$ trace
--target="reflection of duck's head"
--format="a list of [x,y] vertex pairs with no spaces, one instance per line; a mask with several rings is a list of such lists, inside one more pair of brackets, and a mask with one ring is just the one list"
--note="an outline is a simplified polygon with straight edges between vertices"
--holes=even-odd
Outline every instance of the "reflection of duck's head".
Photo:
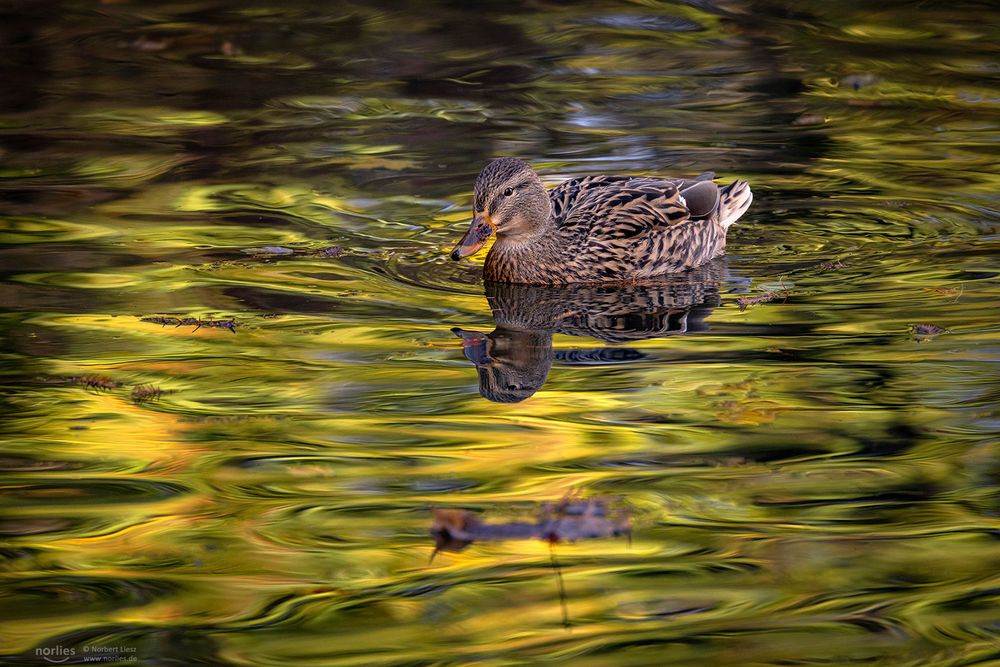
[[[718,283],[722,263],[714,263],[684,274],[670,277],[656,284],[541,286],[493,283],[486,284],[486,296],[493,312],[496,330],[488,334],[455,328],[451,330],[462,339],[466,357],[476,365],[481,396],[495,402],[511,403],[526,400],[543,386],[553,363],[552,334],[557,333],[589,337],[609,343],[619,343],[707,330],[705,318],[719,302]],[[578,364],[621,363],[644,358],[638,351],[621,348],[604,348],[595,350],[558,354],[561,363]]]
[[453,328],[453,332],[462,339],[465,356],[476,365],[481,395],[491,401],[501,403],[516,403],[527,399],[543,386],[551,367],[553,354],[550,332],[499,328],[490,334]]

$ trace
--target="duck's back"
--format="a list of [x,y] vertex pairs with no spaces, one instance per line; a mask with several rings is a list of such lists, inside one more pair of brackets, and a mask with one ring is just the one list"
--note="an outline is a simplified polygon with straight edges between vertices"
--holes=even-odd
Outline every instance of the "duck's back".
[[700,265],[720,253],[724,246],[725,232],[712,219],[717,204],[714,199],[704,211],[692,211],[680,192],[705,181],[704,189],[717,193],[711,174],[705,174],[695,179],[681,179],[623,176],[595,176],[566,182],[551,191],[554,221],[570,260],[570,267],[581,280],[622,280],[643,279]]

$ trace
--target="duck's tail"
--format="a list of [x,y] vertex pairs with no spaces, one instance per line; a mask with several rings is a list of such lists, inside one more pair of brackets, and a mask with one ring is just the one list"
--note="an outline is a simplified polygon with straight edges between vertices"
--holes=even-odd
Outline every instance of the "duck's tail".
[[748,183],[741,180],[737,180],[721,189],[718,207],[718,220],[720,225],[726,229],[734,223],[746,212],[753,200],[753,195]]

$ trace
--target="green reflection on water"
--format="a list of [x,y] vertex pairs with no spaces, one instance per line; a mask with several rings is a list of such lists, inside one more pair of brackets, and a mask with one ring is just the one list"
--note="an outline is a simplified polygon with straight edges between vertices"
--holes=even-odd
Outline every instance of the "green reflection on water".
[[[5,343],[0,495],[0,653],[5,663],[36,664],[39,647],[128,647],[143,661],[247,665],[498,664],[985,664],[996,659],[998,560],[997,269],[997,12],[970,3],[734,3],[335,4],[290,3],[277,7],[171,3],[0,7],[8,75],[0,79],[0,327]],[[592,173],[695,174],[708,169],[752,182],[757,202],[731,234],[729,258],[660,290],[547,292],[483,288],[477,262],[451,263],[445,255],[467,223],[473,178],[498,153],[528,158],[548,182]],[[490,542],[431,557],[430,508],[465,508],[502,523],[570,494],[615,496],[632,508],[633,541],[603,539],[551,546],[535,539]],[[236,335],[221,327],[143,323],[148,316],[236,321]],[[736,299],[777,290],[782,298],[740,309]],[[484,353],[509,364],[507,374],[484,376]],[[571,630],[565,630],[553,553],[560,566]],[[163,389],[153,400],[133,400],[136,386]],[[916,324],[934,324],[944,332],[914,337]]]

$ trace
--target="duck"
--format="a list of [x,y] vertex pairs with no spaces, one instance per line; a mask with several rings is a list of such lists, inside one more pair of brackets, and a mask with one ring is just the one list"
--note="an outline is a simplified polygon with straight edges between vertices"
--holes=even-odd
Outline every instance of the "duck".
[[585,283],[641,282],[699,267],[725,252],[727,229],[747,211],[754,197],[748,183],[740,179],[720,188],[712,171],[690,179],[663,177],[599,175],[570,179],[549,190],[529,164],[511,156],[490,161],[475,180],[473,221],[450,255],[456,261],[476,254],[494,234],[496,238],[485,259],[483,275],[487,282],[542,285]]

